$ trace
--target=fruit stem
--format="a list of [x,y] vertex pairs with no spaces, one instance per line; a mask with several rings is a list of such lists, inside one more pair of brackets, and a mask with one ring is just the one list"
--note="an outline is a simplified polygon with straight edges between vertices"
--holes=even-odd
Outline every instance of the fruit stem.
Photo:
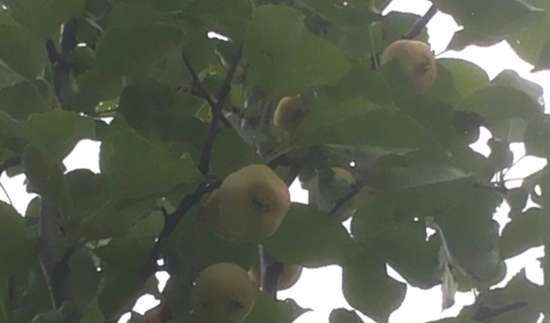
[[417,37],[422,31],[433,17],[438,11],[437,7],[433,4],[424,15],[424,16],[419,19],[413,26],[409,32],[405,35],[404,34],[403,39],[413,39]]

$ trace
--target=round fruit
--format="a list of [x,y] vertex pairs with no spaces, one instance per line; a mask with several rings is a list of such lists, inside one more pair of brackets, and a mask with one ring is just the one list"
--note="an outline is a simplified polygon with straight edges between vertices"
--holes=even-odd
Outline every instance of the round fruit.
[[272,235],[280,226],[290,207],[290,196],[287,185],[268,166],[258,164],[247,166],[227,176],[217,191],[208,199],[204,208],[205,215],[218,234],[227,239],[240,241],[255,242],[262,240]]
[[192,310],[191,315],[194,321],[213,323],[238,323],[243,321],[249,313],[254,305],[256,293],[256,289],[254,284],[250,279],[246,271],[237,265],[230,263],[220,263],[209,266],[199,274],[191,293],[191,306]]
[[295,130],[301,122],[305,116],[305,112],[302,105],[302,101],[300,95],[294,96],[286,96],[281,99],[278,104],[275,110],[273,118],[273,122],[275,126],[288,131],[291,132]]
[[382,64],[395,60],[399,63],[404,72],[417,91],[424,92],[430,88],[436,79],[437,70],[435,58],[429,46],[424,42],[413,40],[398,40],[389,45],[382,54]]
[[[303,267],[299,265],[284,264],[283,269],[278,279],[277,286],[277,290],[284,290],[289,288],[296,284],[300,277],[302,272]],[[254,266],[249,272],[252,280],[259,285],[260,283],[260,274],[258,268],[258,266]]]

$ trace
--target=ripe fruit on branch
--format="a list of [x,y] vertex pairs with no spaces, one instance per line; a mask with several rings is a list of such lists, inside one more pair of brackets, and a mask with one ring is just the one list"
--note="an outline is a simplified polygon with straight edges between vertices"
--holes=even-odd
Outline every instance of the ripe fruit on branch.
[[432,85],[436,79],[437,71],[436,62],[433,54],[429,46],[424,42],[413,40],[397,40],[388,46],[382,54],[382,64],[395,60],[399,63],[403,71],[416,90],[420,93],[427,91]]
[[[283,268],[278,278],[277,285],[277,290],[283,290],[288,289],[294,285],[299,279],[301,275],[303,267],[299,265],[289,264],[283,264]],[[249,272],[251,278],[256,284],[260,285],[260,276],[259,269],[256,264]]]
[[303,105],[303,102],[300,95],[294,96],[286,96],[281,98],[275,110],[273,117],[273,123],[275,126],[285,130],[289,132],[293,132],[299,125],[302,121],[304,117],[306,112]]
[[251,281],[246,271],[237,265],[230,263],[219,263],[210,266],[203,270],[198,276],[193,287],[191,295],[192,321],[212,323],[238,323],[243,321],[250,312],[255,302],[256,290],[254,283]]
[[247,166],[227,176],[217,191],[213,192],[206,202],[203,208],[203,213],[206,219],[218,234],[229,240],[252,242],[258,242],[272,235],[280,226],[290,207],[290,196],[287,185],[266,165],[257,164]]

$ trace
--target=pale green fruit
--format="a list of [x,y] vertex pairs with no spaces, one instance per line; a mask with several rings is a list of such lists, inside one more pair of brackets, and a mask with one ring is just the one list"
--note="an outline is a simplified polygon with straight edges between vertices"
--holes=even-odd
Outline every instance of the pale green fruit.
[[[291,288],[299,279],[302,273],[303,267],[299,265],[287,264],[283,264],[283,269],[278,279],[277,286],[277,290],[283,290]],[[257,266],[255,265],[249,272],[251,278],[256,284],[260,285],[260,274]]]
[[193,287],[191,295],[191,305],[192,309],[191,316],[193,322],[224,323],[238,323],[243,321],[250,312],[255,302],[256,292],[256,287],[249,277],[246,271],[237,265],[230,263],[219,263],[210,266],[203,270],[198,276]]
[[431,88],[436,78],[437,72],[436,62],[433,54],[429,46],[424,42],[413,40],[397,40],[388,46],[382,54],[382,64],[395,60],[399,63],[405,74],[417,91],[421,93],[426,91]]
[[275,172],[265,165],[258,164],[247,166],[227,176],[220,187],[207,201],[204,210],[207,220],[218,234],[229,240],[252,242],[258,242],[274,234],[282,222],[290,207],[290,195],[286,183],[279,178]]
[[278,104],[275,110],[273,118],[273,123],[275,126],[290,132],[294,131],[302,121],[305,115],[305,112],[300,94],[295,96],[286,96],[281,99]]

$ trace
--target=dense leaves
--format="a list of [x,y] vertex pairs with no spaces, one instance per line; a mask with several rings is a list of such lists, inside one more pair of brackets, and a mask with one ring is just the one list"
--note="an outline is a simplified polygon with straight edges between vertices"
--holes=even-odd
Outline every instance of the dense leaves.
[[[454,34],[447,49],[459,50],[471,45],[486,46],[505,41],[536,71],[550,69],[550,3],[546,0],[431,0],[433,7],[425,17],[397,11],[385,12],[390,0],[272,0],[0,0],[0,172],[25,177],[26,191],[37,195],[23,211],[1,201],[0,207],[0,322],[115,322],[146,292],[161,299],[162,321],[183,322],[189,319],[191,290],[197,274],[212,263],[233,262],[247,270],[259,262],[266,266],[280,262],[314,268],[330,265],[342,267],[342,292],[354,310],[334,309],[329,316],[330,323],[362,323],[361,313],[378,322],[386,322],[403,301],[409,285],[426,289],[441,285],[444,308],[452,305],[456,291],[476,290],[476,300],[456,317],[437,321],[442,323],[509,322],[535,322],[542,313],[550,318],[548,278],[550,274],[550,167],[546,167],[512,188],[507,173],[520,159],[514,147],[523,143],[527,155],[549,158],[550,118],[546,113],[542,87],[507,69],[492,79],[476,64],[457,58],[437,58],[437,74],[432,88],[419,94],[407,76],[407,68],[394,61],[381,65],[380,56],[388,45],[406,35],[427,42],[426,25],[434,9],[450,15],[462,28]],[[294,203],[275,234],[257,243],[225,240],[210,227],[205,210],[210,195],[228,175],[252,163],[267,163],[288,185],[298,178],[310,195],[310,205]],[[307,311],[291,299],[280,301],[265,283],[246,322],[290,323]],[[506,260],[542,245],[547,254],[539,260],[545,276],[545,286],[534,284],[521,272],[505,283]],[[100,155],[80,157],[100,160],[98,174],[88,169],[66,169],[64,160],[80,142],[99,142]],[[292,95],[302,103],[291,128],[272,121],[280,99]],[[483,156],[469,146],[479,140],[482,127],[490,132],[489,153]],[[511,208],[506,225],[495,220],[494,213],[505,200]],[[171,276],[162,292],[153,273],[163,270]],[[387,268],[395,270],[407,283],[396,280]],[[144,319],[134,312],[131,322]],[[351,216],[351,224],[339,222]]]

